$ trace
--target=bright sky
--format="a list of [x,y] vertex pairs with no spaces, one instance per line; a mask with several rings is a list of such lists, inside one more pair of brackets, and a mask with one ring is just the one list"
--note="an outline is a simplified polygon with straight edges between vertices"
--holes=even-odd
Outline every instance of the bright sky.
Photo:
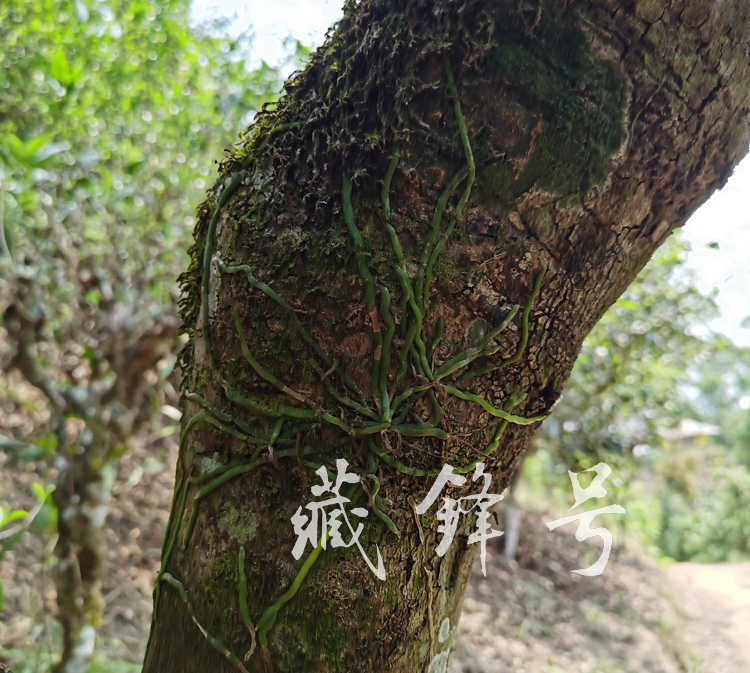
[[[738,344],[750,346],[750,326],[743,328],[739,324],[747,317],[750,324],[750,157],[737,168],[725,189],[713,196],[691,219],[684,228],[684,233],[692,248],[687,264],[696,271],[699,289],[708,295],[715,287],[718,291],[716,299],[722,313],[721,317],[710,323],[711,327],[733,339]],[[265,61],[275,64],[284,57],[282,40],[291,35],[307,44],[320,45],[326,31],[341,15],[342,0],[193,0],[193,21],[212,15],[234,18],[233,31],[239,33],[250,29],[256,34],[251,62]],[[706,247],[711,243],[718,243],[718,249]]]

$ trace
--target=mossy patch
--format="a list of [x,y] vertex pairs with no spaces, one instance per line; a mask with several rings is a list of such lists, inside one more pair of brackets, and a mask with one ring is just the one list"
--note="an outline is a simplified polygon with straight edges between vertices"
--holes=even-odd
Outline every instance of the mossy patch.
[[535,187],[560,195],[583,193],[605,179],[610,159],[622,142],[626,98],[624,80],[613,64],[599,59],[591,51],[587,39],[570,13],[548,11],[545,7],[538,25],[531,34],[519,17],[497,26],[499,37],[488,53],[488,68],[495,78],[513,83],[509,93],[513,98],[507,105],[515,103],[522,109],[534,114],[539,132],[533,143],[533,149],[520,169],[509,162],[498,162],[484,169],[482,179],[500,201],[509,208],[522,194]]

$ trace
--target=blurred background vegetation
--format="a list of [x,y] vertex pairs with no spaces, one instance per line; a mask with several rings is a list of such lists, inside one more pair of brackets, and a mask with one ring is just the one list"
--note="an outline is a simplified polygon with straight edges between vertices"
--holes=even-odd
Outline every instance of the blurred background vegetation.
[[[212,165],[264,103],[278,95],[281,83],[278,69],[264,64],[251,71],[243,64],[250,37],[229,38],[219,21],[195,29],[188,24],[189,1],[113,0],[105,1],[9,0],[0,6],[0,360],[0,441],[5,469],[12,464],[36,475],[29,494],[17,480],[3,482],[0,492],[0,555],[7,555],[25,534],[48,538],[40,563],[53,565],[62,635],[63,666],[78,646],[87,658],[105,606],[101,593],[107,542],[104,524],[120,459],[136,442],[159,457],[179,427],[179,394],[175,367],[179,326],[176,316],[176,279],[185,264],[197,204],[213,179]],[[304,47],[290,44],[289,60],[304,57]]]
[[737,347],[730,340],[709,330],[705,324],[718,312],[714,300],[696,290],[694,274],[685,266],[686,247],[677,234],[669,240],[589,335],[554,413],[542,426],[535,440],[535,451],[526,461],[522,483],[527,507],[533,508],[536,501],[548,507],[550,499],[563,503],[570,501],[570,485],[565,472],[585,470],[603,460],[614,469],[608,483],[613,500],[626,506],[627,515],[615,520],[626,529],[629,542],[649,553],[681,561],[720,562],[750,560],[750,349]]
[[[287,63],[248,68],[249,35],[232,38],[220,20],[196,28],[188,23],[189,0],[106,0],[2,0],[0,10],[0,663],[13,662],[16,673],[49,670],[78,643],[93,647],[93,634],[107,627],[114,580],[106,575],[113,561],[143,547],[145,606],[167,511],[149,519],[128,500],[131,489],[150,475],[161,475],[169,498],[180,415],[176,356],[180,343],[176,311],[176,277],[185,267],[196,207],[214,178],[213,164],[264,104],[280,94],[282,69],[300,63],[309,50],[295,39],[286,42]],[[606,460],[615,471],[608,481],[612,501],[626,506],[627,515],[614,519],[615,542],[664,559],[711,561],[750,560],[750,353],[705,327],[717,309],[712,297],[702,296],[684,262],[686,245],[675,235],[590,334],[554,415],[542,426],[517,488],[522,507],[545,511],[572,499],[567,470],[580,471]],[[136,671],[143,647],[130,641],[118,649],[99,639],[102,656],[84,652],[92,671]],[[107,549],[116,521],[127,532],[158,539]],[[87,568],[72,577],[70,567]]]

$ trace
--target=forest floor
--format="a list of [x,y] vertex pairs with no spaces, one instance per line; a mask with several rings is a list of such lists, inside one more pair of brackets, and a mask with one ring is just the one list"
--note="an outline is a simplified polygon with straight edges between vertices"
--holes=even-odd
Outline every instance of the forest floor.
[[524,512],[516,560],[519,566],[511,573],[504,560],[502,538],[493,540],[487,551],[487,577],[482,575],[479,563],[475,565],[457,632],[449,672],[457,673],[713,673],[711,669],[702,667],[688,641],[685,620],[674,601],[680,597],[665,580],[665,572],[652,559],[614,548],[602,576],[586,577],[571,573],[573,569],[589,567],[598,557],[600,549],[575,541],[575,528],[570,526],[550,532],[543,523],[547,518]]
[[[541,515],[524,513],[517,555],[518,568],[511,573],[504,563],[502,537],[488,541],[485,578],[477,561],[454,644],[449,673],[730,673],[750,671],[750,564],[675,564],[666,572],[650,559],[615,547],[602,577],[582,577],[569,570],[589,566],[599,555],[595,548],[576,541],[572,525],[549,532]],[[161,538],[171,504],[176,448],[169,441],[160,448],[130,452],[120,461],[114,483],[108,530],[107,574],[103,589],[105,612],[100,634],[101,664],[94,669],[103,673],[134,673],[143,655],[150,622],[153,581],[158,568]],[[46,670],[55,638],[55,590],[52,576],[51,541],[26,533],[18,546],[0,561],[0,579],[6,596],[0,616],[0,663],[11,664],[15,673],[40,673]],[[32,464],[14,463],[0,451],[0,502],[9,501],[18,508],[34,504],[27,485],[39,479]]]

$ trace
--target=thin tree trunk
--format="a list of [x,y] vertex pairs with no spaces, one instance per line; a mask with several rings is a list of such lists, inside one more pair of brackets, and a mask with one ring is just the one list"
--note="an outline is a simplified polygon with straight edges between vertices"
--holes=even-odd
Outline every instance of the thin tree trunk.
[[[191,339],[183,354],[187,395],[174,502],[155,593],[155,617],[143,672],[264,671],[444,671],[477,545],[467,543],[476,517],[462,517],[454,544],[439,558],[437,503],[418,520],[413,505],[423,499],[443,464],[466,468],[467,485],[442,492],[456,498],[480,491],[472,466],[480,460],[494,477],[491,492],[502,492],[530,435],[558,398],[585,336],[670,233],[727,178],[748,145],[748,10],[743,2],[560,0],[366,0],[348,3],[345,17],[303,72],[290,79],[282,102],[264,112],[223,165],[221,177],[200,210],[192,263],[183,280],[183,318]],[[333,466],[342,457],[364,486],[351,488],[352,506],[366,506],[369,513],[360,541],[371,560],[380,549],[387,577],[381,582],[353,546],[294,558],[293,514],[312,500],[319,465]]]
[[[43,300],[44,292],[35,280],[22,273],[11,275],[10,282],[15,285],[13,301],[5,311],[3,319],[10,340],[16,347],[11,363],[47,397],[52,413],[50,425],[57,440],[55,464],[59,471],[53,499],[57,509],[56,580],[58,616],[62,629],[63,653],[54,670],[60,673],[83,673],[89,669],[104,605],[101,594],[106,546],[105,524],[111,494],[105,484],[103,467],[112,460],[153,412],[153,405],[159,394],[148,381],[147,375],[167,353],[173,350],[177,334],[177,317],[168,313],[147,316],[135,309],[125,317],[101,305],[97,317],[100,334],[105,334],[92,366],[92,375],[84,385],[60,384],[40,354],[39,343],[45,340]],[[82,420],[85,426],[71,447],[66,422],[71,416]],[[64,254],[73,275],[79,261],[68,249]]]
[[106,552],[105,522],[109,507],[110,494],[105,488],[99,466],[107,452],[95,443],[92,435],[83,437],[78,446],[79,451],[69,453],[66,457],[64,451],[59,451],[64,463],[53,498],[58,511],[58,538],[55,550],[57,561],[56,584],[59,618],[63,633],[63,650],[60,661],[55,670],[61,673],[85,673],[89,668],[104,605],[100,590],[104,577],[104,559]]

